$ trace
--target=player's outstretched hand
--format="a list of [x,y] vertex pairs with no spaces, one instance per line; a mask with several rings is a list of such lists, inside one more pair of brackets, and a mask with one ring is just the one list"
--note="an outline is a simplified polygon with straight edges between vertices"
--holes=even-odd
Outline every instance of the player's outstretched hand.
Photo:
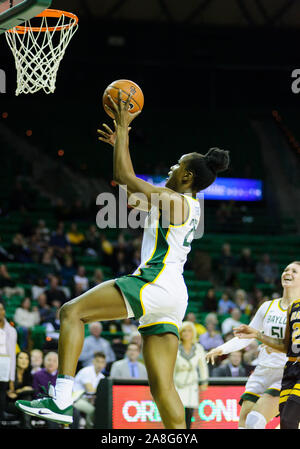
[[118,103],[115,102],[109,94],[108,97],[112,105],[112,108],[105,104],[104,107],[113,114],[115,118],[116,126],[128,127],[133,120],[140,114],[140,110],[132,114],[129,109],[130,103],[132,96],[132,94],[129,95],[126,101],[122,100],[122,93],[120,88],[118,91]]
[[[98,140],[100,140],[104,142],[109,144],[114,147],[116,138],[116,133],[115,129],[114,132],[109,126],[104,123],[102,125],[105,129],[105,131],[100,129],[97,130],[97,131],[100,135],[100,137],[98,137]],[[116,130],[116,123],[114,119],[114,126]],[[128,127],[128,133],[131,129],[131,127]]]
[[209,363],[210,361],[213,366],[215,362],[215,359],[223,354],[221,349],[215,348],[211,350],[206,354],[206,358]]
[[236,337],[244,339],[255,338],[257,338],[258,331],[255,329],[247,325],[243,324],[238,327],[234,328],[233,327],[233,332]]

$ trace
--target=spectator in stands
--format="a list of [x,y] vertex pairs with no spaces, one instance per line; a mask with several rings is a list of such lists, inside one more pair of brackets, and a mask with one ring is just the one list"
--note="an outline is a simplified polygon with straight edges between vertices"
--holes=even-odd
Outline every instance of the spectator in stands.
[[75,275],[73,279],[75,285],[77,284],[81,285],[82,292],[84,292],[88,290],[89,288],[89,281],[86,275],[85,267],[83,266],[79,266]]
[[240,257],[237,262],[237,266],[239,271],[243,273],[254,273],[255,271],[255,262],[251,254],[251,249],[246,247],[242,249]]
[[206,351],[208,351],[224,343],[223,339],[220,333],[217,328],[218,322],[215,316],[215,314],[208,314],[205,320],[205,326],[207,330],[208,331],[199,336],[199,343],[203,346]]
[[62,252],[66,247],[68,243],[64,230],[64,224],[63,222],[59,222],[55,232],[52,233],[50,238],[49,245],[55,249],[60,255]]
[[242,314],[249,316],[251,315],[253,308],[253,307],[248,300],[246,291],[242,289],[237,289],[234,294],[234,301],[240,310]]
[[55,264],[53,260],[53,255],[52,248],[50,248],[43,253],[41,262],[39,266],[39,273],[40,277],[46,278],[49,274],[55,275],[59,270],[60,269],[60,265],[59,264]]
[[121,321],[121,331],[123,332],[124,336],[124,343],[126,343],[126,345],[129,341],[131,336],[138,331],[138,328],[132,319],[128,318]]
[[31,262],[33,263],[37,263],[39,262],[45,248],[44,248],[43,244],[40,239],[37,231],[35,231],[32,235],[27,238],[28,245],[28,249],[30,254]]
[[49,228],[47,228],[45,221],[42,219],[40,219],[36,228],[36,232],[37,230],[39,234],[41,239],[45,244],[49,242],[50,238],[50,232]]
[[14,387],[16,364],[16,355],[17,333],[15,328],[9,324],[6,319],[4,303],[0,300],[0,355],[2,358],[2,364],[0,382],[0,421],[4,420],[4,412],[6,405],[6,391],[9,394],[14,392]]
[[21,399],[30,401],[33,397],[32,376],[31,374],[30,357],[28,353],[24,351],[20,351],[16,357],[16,369],[14,385],[14,390],[7,392],[8,399],[6,405],[6,412],[8,413],[17,415],[21,422],[21,428],[31,428],[30,420],[30,416],[26,416],[15,407],[15,401]]
[[231,313],[231,310],[236,307],[236,304],[231,300],[229,295],[229,291],[224,291],[218,303],[218,314],[221,315],[225,315]]
[[50,280],[50,284],[49,288],[45,290],[48,305],[49,305],[53,307],[61,307],[61,305],[67,301],[67,297],[65,293],[62,288],[59,287],[59,281],[58,277],[54,276],[51,276]]
[[231,254],[231,245],[228,243],[224,243],[222,247],[221,254],[217,262],[217,269],[222,283],[227,286],[231,286],[234,282],[236,269],[236,261],[235,257]]
[[222,362],[220,366],[217,367],[212,370],[212,377],[246,377],[246,370],[243,364],[242,359],[242,351],[236,351],[230,353],[226,359]]
[[91,225],[88,229],[86,233],[85,246],[88,253],[88,254],[96,256],[99,252],[100,248],[100,234],[96,226],[95,225]]
[[10,253],[14,256],[14,261],[17,262],[22,262],[26,263],[31,261],[29,249],[26,240],[22,234],[20,233],[16,233],[13,238],[12,243],[9,249]]
[[84,243],[85,238],[84,234],[78,230],[78,228],[77,223],[72,223],[70,229],[67,233],[66,236],[68,241],[71,245],[78,246],[82,245],[83,241]]
[[17,286],[15,281],[12,278],[7,269],[6,265],[2,264],[1,266],[0,264],[0,293],[8,298],[9,298],[14,295],[24,296],[24,288],[22,287]]
[[40,323],[40,316],[37,306],[31,307],[31,300],[29,297],[25,297],[22,301],[20,307],[16,308],[13,319],[17,327],[18,334],[21,331],[21,339],[20,346],[22,350],[28,347],[28,332],[30,328]]
[[207,331],[207,329],[202,324],[198,323],[196,317],[195,313],[191,312],[187,313],[185,320],[186,321],[192,322],[196,330],[198,337]]
[[145,367],[142,363],[138,362],[138,359],[140,354],[140,350],[138,345],[133,343],[129,343],[127,347],[125,358],[121,360],[116,361],[112,364],[110,373],[110,377],[114,378],[131,379],[148,379],[147,371]]
[[233,308],[231,312],[231,316],[227,318],[223,321],[221,326],[222,334],[223,335],[225,335],[232,331],[234,327],[239,327],[242,323],[240,320],[241,316],[241,312],[239,308],[235,307],[236,308]]
[[43,324],[44,328],[45,326],[46,333],[46,337],[49,341],[49,339],[54,340],[51,344],[51,349],[56,349],[58,344],[59,335],[60,327],[59,308],[56,308],[54,312],[54,316],[50,318],[45,322]]
[[43,351],[39,349],[32,349],[30,353],[31,371],[31,373],[32,375],[41,370],[43,366],[43,362],[44,356]]
[[[104,378],[103,370],[105,369],[106,359],[104,352],[95,352],[91,365],[85,367],[78,371],[74,379],[73,391],[75,395],[80,395],[79,399],[75,400],[74,407],[81,412],[85,414],[86,420],[86,428],[90,429],[94,427],[94,419],[95,407],[94,403],[95,399],[95,394],[100,380]],[[79,394],[83,392],[83,396]]]
[[101,337],[101,335],[103,328],[102,324],[99,322],[89,323],[89,328],[90,336],[85,337],[83,346],[81,354],[79,360],[82,364],[83,367],[85,367],[92,364],[93,356],[95,352],[103,352],[106,356],[106,361],[108,364],[115,361],[116,358],[109,341]]
[[38,310],[40,318],[40,324],[42,324],[52,319],[55,315],[52,309],[48,304],[47,301],[47,297],[45,293],[44,292],[39,295],[37,299],[38,305]]
[[217,313],[218,309],[218,300],[215,294],[215,289],[213,288],[209,288],[204,298],[203,303],[203,307],[206,313],[207,312],[213,312]]
[[[205,357],[205,352],[203,346],[197,343],[197,333],[194,324],[188,321],[184,321],[179,331],[180,338],[178,352],[174,372],[174,381],[176,389],[180,397],[185,409],[186,423],[187,429],[190,429],[194,409],[197,409],[199,405],[199,390],[204,391],[208,385],[208,376],[209,378],[208,366]],[[199,380],[201,384],[199,388]]]
[[268,284],[275,284],[279,277],[278,266],[276,263],[272,262],[271,261],[269,254],[264,254],[262,257],[261,261],[256,264],[256,277],[258,282],[260,282]]
[[52,351],[46,354],[44,358],[44,367],[38,371],[33,375],[33,381],[34,395],[37,399],[41,393],[43,395],[46,393],[42,387],[44,387],[48,393],[48,383],[50,382],[51,385],[55,386],[57,376],[58,362],[58,356],[56,352]]
[[104,277],[103,272],[101,269],[97,268],[98,269],[95,269],[93,278],[91,283],[91,287],[93,287],[100,284],[104,281]]
[[[44,367],[33,375],[33,383],[34,395],[37,399],[42,396],[45,396],[45,392],[49,392],[49,385],[55,386],[56,381],[57,377],[58,363],[58,356],[56,352],[50,351],[45,355],[44,360]],[[50,422],[46,421],[47,428],[55,429],[59,429],[59,424],[54,422]]]
[[65,257],[64,263],[61,268],[60,274],[62,279],[63,279],[64,284],[65,284],[71,287],[73,282],[74,277],[76,273],[76,268],[74,260],[72,256],[67,256],[69,257]]

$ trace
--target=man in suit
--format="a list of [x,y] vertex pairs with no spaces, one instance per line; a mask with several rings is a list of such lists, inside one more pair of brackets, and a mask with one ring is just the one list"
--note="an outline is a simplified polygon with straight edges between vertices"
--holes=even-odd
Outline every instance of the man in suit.
[[246,377],[247,375],[246,368],[243,366],[242,361],[242,352],[240,351],[236,351],[231,353],[230,353],[228,357],[228,362],[226,359],[225,363],[220,366],[213,369],[212,372],[212,377]]
[[127,347],[125,358],[115,362],[112,365],[110,373],[110,377],[114,378],[131,379],[135,378],[138,379],[148,379],[147,371],[144,365],[138,361],[140,350],[138,345],[134,343],[130,343]]

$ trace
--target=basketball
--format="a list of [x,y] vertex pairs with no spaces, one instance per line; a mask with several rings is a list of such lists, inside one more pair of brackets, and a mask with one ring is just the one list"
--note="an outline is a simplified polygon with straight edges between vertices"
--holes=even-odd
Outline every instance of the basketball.
[[[105,104],[113,110],[113,106],[108,96],[109,94],[113,100],[117,103],[118,101],[118,90],[121,89],[121,95],[122,101],[126,101],[129,95],[132,94],[132,97],[129,106],[130,112],[134,113],[140,110],[141,111],[144,105],[144,97],[143,93],[141,89],[135,82],[128,80],[123,79],[121,80],[117,80],[111,83],[105,90],[103,96],[103,108]],[[108,109],[104,108],[107,114],[114,120],[114,115]]]

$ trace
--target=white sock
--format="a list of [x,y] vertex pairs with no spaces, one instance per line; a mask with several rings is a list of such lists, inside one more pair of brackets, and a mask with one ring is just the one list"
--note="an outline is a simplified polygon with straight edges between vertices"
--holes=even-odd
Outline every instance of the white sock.
[[54,401],[56,404],[60,409],[64,409],[68,407],[73,404],[72,395],[74,380],[74,378],[70,376],[65,376],[67,377],[58,377],[56,382],[55,391],[55,396]]

